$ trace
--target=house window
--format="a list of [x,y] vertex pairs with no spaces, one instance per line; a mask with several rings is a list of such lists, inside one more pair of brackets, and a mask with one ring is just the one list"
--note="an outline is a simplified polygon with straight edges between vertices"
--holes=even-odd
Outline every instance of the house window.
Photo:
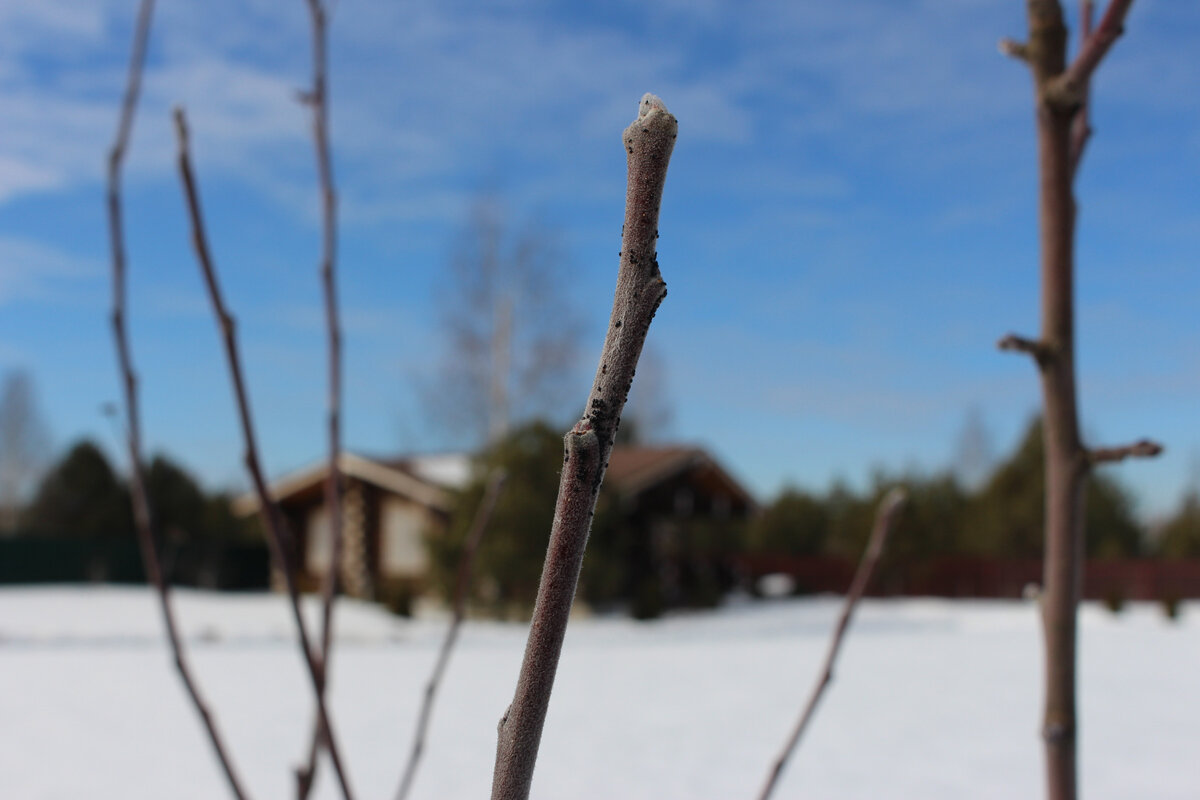
[[383,502],[381,517],[380,569],[385,577],[411,576],[422,573],[427,569],[427,558],[423,541],[423,533],[425,525],[425,515],[421,508],[398,498],[390,497]]
[[328,509],[324,506],[319,506],[309,511],[306,524],[307,532],[306,569],[311,574],[323,574],[328,571],[332,554],[332,538]]

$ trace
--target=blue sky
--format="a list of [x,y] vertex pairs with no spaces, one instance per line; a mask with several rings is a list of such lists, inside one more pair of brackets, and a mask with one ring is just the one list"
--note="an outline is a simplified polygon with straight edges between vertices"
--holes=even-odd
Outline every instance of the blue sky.
[[[340,272],[347,349],[346,436],[349,447],[370,452],[440,449],[451,439],[429,425],[417,389],[436,369],[438,328],[433,296],[472,203],[484,189],[501,192],[514,221],[541,220],[556,231],[567,255],[564,282],[585,323],[577,403],[583,404],[612,300],[626,170],[619,136],[646,90],[660,95],[681,122],[661,217],[660,262],[670,291],[649,336],[674,415],[669,437],[706,444],[764,498],[788,482],[820,490],[837,477],[862,485],[876,468],[936,470],[948,465],[970,409],[982,415],[998,454],[1008,451],[1039,402],[1035,371],[1026,358],[996,352],[993,342],[1005,332],[1037,333],[1038,295],[1031,84],[1027,69],[997,53],[996,40],[1024,32],[1024,3],[1017,0],[790,2],[494,2],[337,0],[331,26],[332,127],[342,212]],[[192,254],[175,169],[168,109],[186,105],[212,242],[241,335],[266,464],[275,475],[321,457],[324,398],[318,211],[308,116],[294,96],[310,79],[308,16],[302,0],[162,1],[158,10],[126,184],[132,327],[148,448],[167,450],[216,486],[241,486],[240,450],[226,374]],[[1200,463],[1200,316],[1200,69],[1195,68],[1200,8],[1191,3],[1140,0],[1094,83],[1092,138],[1079,179],[1078,346],[1084,432],[1097,445],[1153,436],[1168,445],[1163,458],[1114,468],[1150,515],[1170,510]],[[102,169],[123,84],[135,0],[0,0],[0,365],[31,369],[56,444],[93,435],[115,452],[115,433],[99,408],[119,396],[111,337]]]

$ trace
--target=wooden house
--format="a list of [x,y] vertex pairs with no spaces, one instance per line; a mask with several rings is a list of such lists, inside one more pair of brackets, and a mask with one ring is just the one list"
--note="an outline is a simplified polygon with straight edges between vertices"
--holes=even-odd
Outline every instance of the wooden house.
[[[422,592],[429,565],[423,538],[447,529],[453,493],[470,483],[472,461],[468,454],[441,454],[392,459],[372,459],[346,452],[338,464],[344,476],[342,588],[348,595],[371,599],[392,599],[398,593],[408,596]],[[690,531],[703,524],[744,518],[757,507],[751,495],[703,449],[680,446],[618,446],[612,452],[605,482],[617,499],[622,524],[630,540],[640,544],[631,550],[630,575],[652,572],[663,581],[666,604],[674,604],[672,594],[686,582],[689,566],[684,561]],[[326,461],[275,480],[270,488],[299,544],[301,588],[314,589],[328,570],[332,550],[328,510],[325,503]],[[235,500],[235,513],[246,516],[258,512],[258,499],[250,493]]]

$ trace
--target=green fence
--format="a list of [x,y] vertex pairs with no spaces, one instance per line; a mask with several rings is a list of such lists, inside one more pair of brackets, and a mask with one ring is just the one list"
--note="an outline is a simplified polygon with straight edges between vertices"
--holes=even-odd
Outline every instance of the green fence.
[[[97,582],[138,584],[146,580],[139,547],[133,539],[32,536],[19,536],[0,539],[0,584],[72,583]],[[167,544],[162,554],[165,571],[171,584],[215,589],[242,590],[266,589],[269,584],[270,569],[267,548],[261,544],[233,544],[217,542],[191,542],[182,544]]]

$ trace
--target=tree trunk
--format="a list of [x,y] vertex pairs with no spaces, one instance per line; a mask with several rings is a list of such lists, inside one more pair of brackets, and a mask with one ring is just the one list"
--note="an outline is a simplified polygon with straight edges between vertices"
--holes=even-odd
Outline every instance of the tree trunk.
[[1026,61],[1033,73],[1039,174],[1039,207],[1042,295],[1042,328],[1038,341],[1010,335],[999,346],[1031,354],[1039,367],[1044,406],[1045,497],[1045,540],[1042,609],[1045,652],[1045,692],[1042,734],[1046,757],[1047,796],[1053,800],[1074,800],[1077,795],[1077,711],[1076,707],[1077,609],[1081,595],[1084,556],[1084,505],[1087,477],[1093,464],[1138,455],[1156,455],[1162,448],[1147,440],[1127,447],[1090,451],[1084,446],[1079,432],[1075,375],[1073,299],[1074,244],[1076,211],[1072,185],[1090,130],[1086,114],[1090,75],[1121,32],[1132,0],[1112,0],[1095,32],[1091,28],[1092,2],[1081,0],[1081,50],[1069,68],[1066,61],[1068,34],[1059,0],[1028,0],[1029,40],[1024,44],[1001,41],[1001,51]]
[[1042,288],[1042,342],[1045,354],[1039,361],[1045,416],[1043,428],[1046,484],[1044,570],[1042,608],[1045,649],[1045,695],[1042,733],[1046,757],[1048,797],[1054,800],[1073,800],[1077,793],[1076,767],[1077,723],[1075,676],[1076,670],[1077,608],[1080,599],[1084,536],[1083,513],[1086,473],[1086,455],[1079,432],[1076,397],[1073,298],[1074,202],[1070,164],[1070,141],[1074,110],[1048,101],[1047,82],[1064,70],[1067,33],[1056,1],[1052,13],[1036,14],[1035,3],[1030,4],[1031,29],[1030,48],[1037,97],[1036,112],[1039,170],[1039,205]]

